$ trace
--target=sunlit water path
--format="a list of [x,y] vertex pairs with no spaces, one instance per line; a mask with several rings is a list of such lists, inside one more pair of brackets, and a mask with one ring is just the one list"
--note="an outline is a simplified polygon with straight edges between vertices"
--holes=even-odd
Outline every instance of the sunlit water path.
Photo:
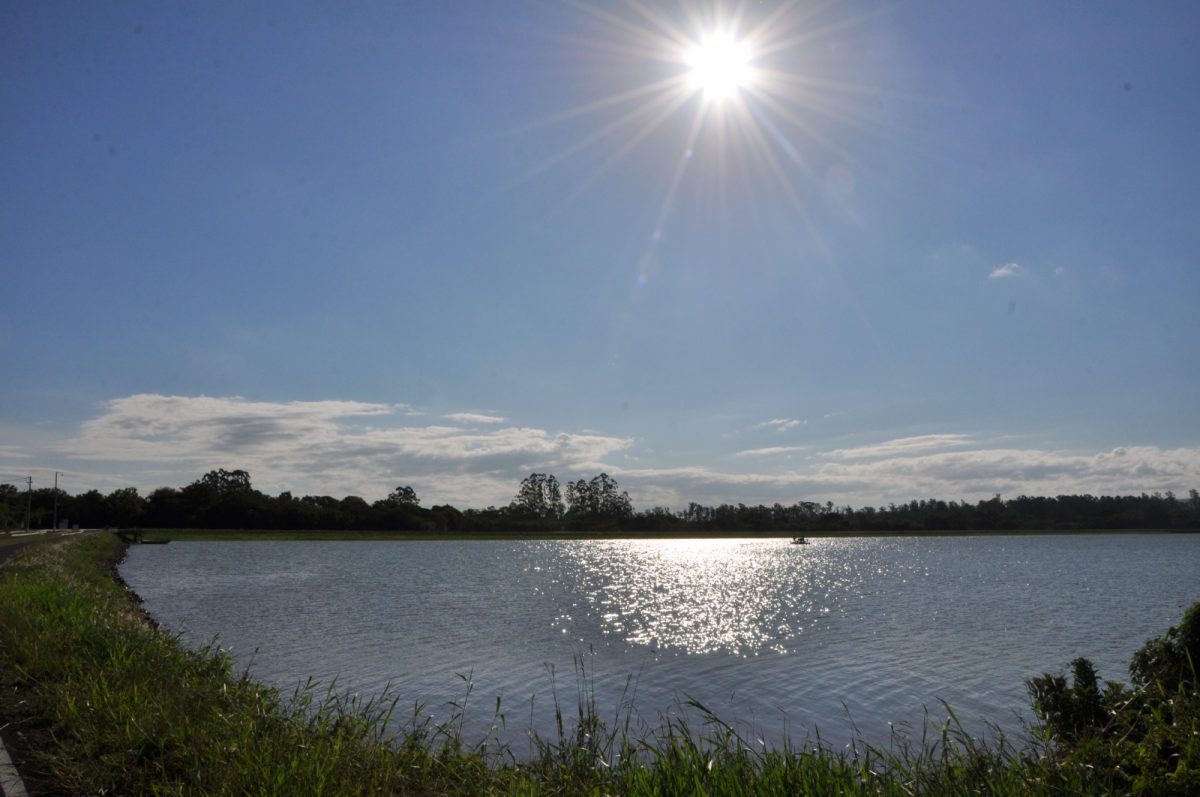
[[1061,671],[1079,654],[1095,660],[1102,678],[1125,680],[1128,657],[1145,639],[1164,632],[1200,594],[1200,535],[1099,535],[818,539],[803,547],[776,540],[337,542],[185,542],[133,548],[121,572],[151,614],[194,646],[217,639],[260,679],[289,689],[311,676],[369,696],[391,685],[405,707],[417,702],[444,719],[449,701],[462,701],[468,674],[473,683],[467,728],[488,726],[498,696],[513,739],[531,727],[546,735],[552,730],[551,668],[564,709],[575,712],[577,661],[581,656],[604,719],[631,702],[635,721],[652,727],[689,697],[771,741],[802,740],[818,729],[822,738],[838,744],[848,739],[850,718],[868,740],[886,741],[890,728],[920,727],[924,709],[940,721],[947,703],[974,733],[991,721],[1013,731],[1027,708],[1024,680],[1043,671]]

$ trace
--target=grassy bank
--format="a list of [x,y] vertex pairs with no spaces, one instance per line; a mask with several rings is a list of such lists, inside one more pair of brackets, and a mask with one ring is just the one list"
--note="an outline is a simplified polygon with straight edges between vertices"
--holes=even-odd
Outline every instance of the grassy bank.
[[[953,728],[932,728],[920,745],[896,744],[886,751],[863,744],[837,753],[808,744],[772,751],[745,740],[700,706],[691,706],[696,725],[668,719],[646,738],[632,738],[624,727],[606,727],[585,696],[577,705],[561,708],[562,720],[556,739],[535,739],[532,756],[517,756],[491,738],[481,742],[463,737],[461,715],[444,725],[431,725],[416,711],[409,723],[393,722],[399,703],[390,696],[366,702],[314,688],[285,696],[234,672],[229,659],[219,651],[190,651],[146,621],[112,572],[123,550],[113,535],[94,535],[28,548],[0,569],[0,724],[41,729],[39,749],[16,751],[24,767],[42,773],[54,787],[70,794],[513,794],[1016,794],[1111,793],[1128,790],[1133,782],[1118,770],[1097,768],[1085,757],[1072,758],[1079,746],[995,743],[984,747]],[[1177,782],[1157,774],[1148,793],[1169,793]]]

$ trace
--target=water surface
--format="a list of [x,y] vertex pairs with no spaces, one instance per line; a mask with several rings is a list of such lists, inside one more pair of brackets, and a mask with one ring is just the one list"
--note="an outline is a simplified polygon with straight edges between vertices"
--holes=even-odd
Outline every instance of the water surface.
[[473,685],[468,727],[486,728],[498,697],[511,728],[550,733],[554,689],[567,710],[574,712],[579,661],[605,719],[630,706],[635,720],[651,727],[689,697],[773,742],[819,734],[836,744],[848,739],[850,719],[869,740],[885,741],[891,728],[920,727],[925,709],[942,720],[944,700],[974,733],[992,722],[1013,731],[1027,708],[1024,680],[1045,671],[1063,672],[1072,658],[1084,654],[1097,663],[1102,678],[1124,680],[1129,655],[1147,639],[1165,631],[1200,594],[1200,535],[1099,535],[818,539],[803,547],[776,540],[317,542],[175,542],[168,546],[132,547],[121,572],[153,616],[195,646],[217,639],[260,679],[288,689],[312,677],[369,695],[390,685],[408,707],[417,702],[439,717]]

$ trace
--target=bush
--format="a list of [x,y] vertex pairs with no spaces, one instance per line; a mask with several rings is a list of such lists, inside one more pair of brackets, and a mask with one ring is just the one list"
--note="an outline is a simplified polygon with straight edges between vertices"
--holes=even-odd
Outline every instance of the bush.
[[1200,793],[1200,700],[1197,695],[1196,661],[1200,659],[1200,602],[1186,610],[1181,625],[1148,642],[1133,655],[1130,665],[1131,688],[1110,681],[1100,691],[1094,665],[1083,657],[1072,662],[1073,680],[1069,687],[1064,677],[1047,674],[1030,680],[1028,686],[1043,737],[1060,770],[1084,772],[1105,791],[1163,795]]

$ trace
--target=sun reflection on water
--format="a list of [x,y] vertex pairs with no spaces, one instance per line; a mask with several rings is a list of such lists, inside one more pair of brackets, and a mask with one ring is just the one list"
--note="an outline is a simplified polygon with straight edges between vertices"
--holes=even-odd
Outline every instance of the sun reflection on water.
[[797,547],[780,540],[690,540],[602,541],[570,546],[563,550],[566,567],[564,587],[577,594],[578,606],[594,617],[603,633],[647,648],[690,654],[725,652],[740,656],[791,652],[798,636],[817,625],[832,610],[832,593],[841,591],[852,579],[844,556],[835,556],[823,541]]

